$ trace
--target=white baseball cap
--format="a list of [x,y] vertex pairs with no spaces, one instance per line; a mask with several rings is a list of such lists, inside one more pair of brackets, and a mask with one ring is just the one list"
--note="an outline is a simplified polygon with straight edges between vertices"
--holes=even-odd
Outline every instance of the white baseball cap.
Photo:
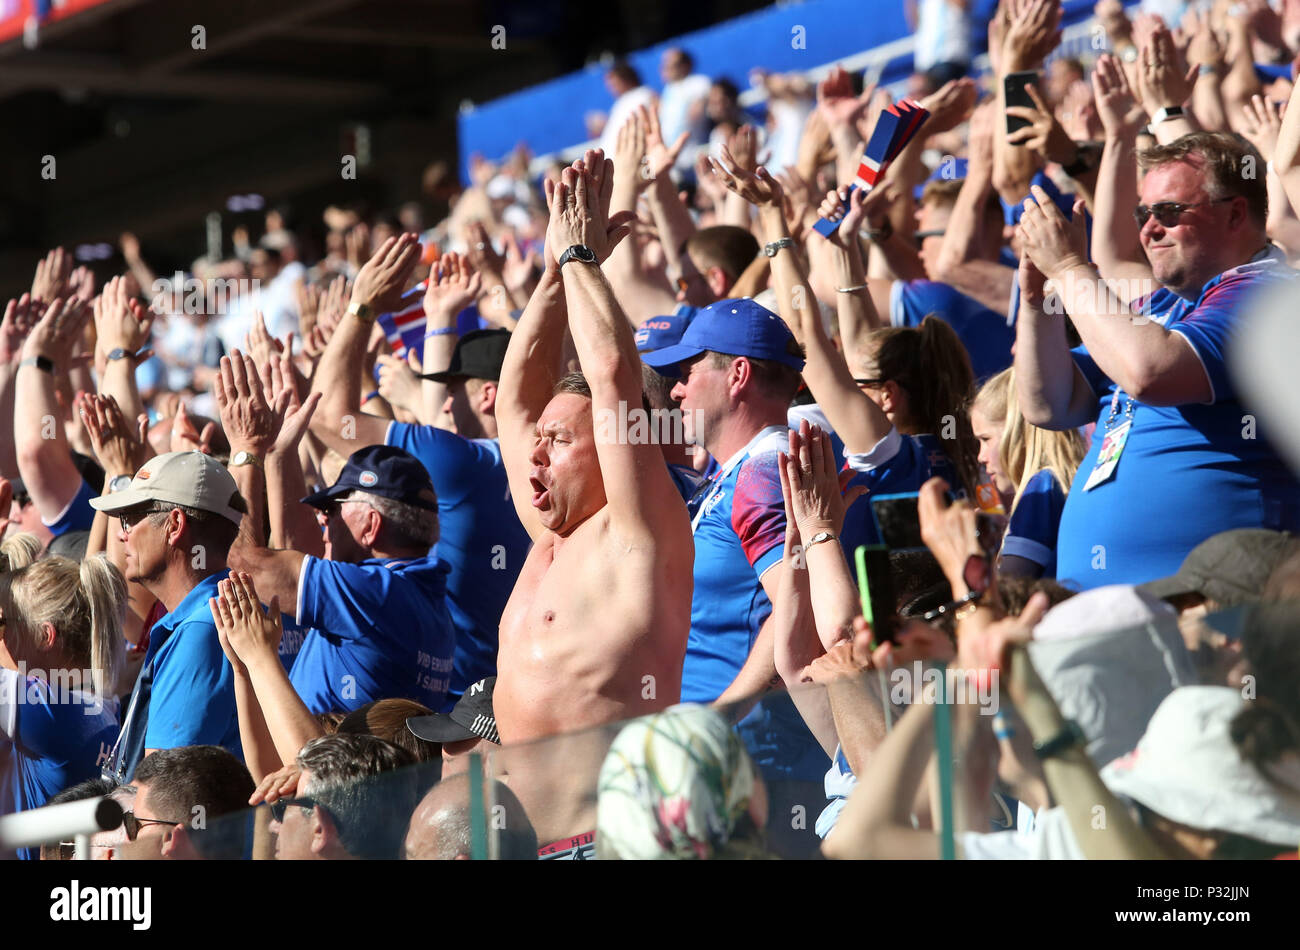
[[1228,687],[1190,686],[1173,690],[1156,711],[1135,750],[1104,768],[1100,776],[1111,791],[1139,802],[1165,818],[1199,830],[1222,831],[1273,844],[1294,846],[1300,843],[1300,753],[1290,752],[1270,768],[1268,777],[1241,756],[1229,733],[1230,722],[1246,703],[1239,691]]
[[213,513],[239,524],[243,517],[245,505],[232,476],[219,462],[204,453],[191,451],[166,453],[150,459],[136,474],[126,489],[92,499],[90,503],[93,508],[110,514],[147,504],[160,502],[183,506]]

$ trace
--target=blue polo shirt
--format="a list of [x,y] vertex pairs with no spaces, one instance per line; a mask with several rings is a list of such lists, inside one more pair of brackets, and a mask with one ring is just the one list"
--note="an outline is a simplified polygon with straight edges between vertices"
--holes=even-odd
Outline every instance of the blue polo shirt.
[[[681,702],[712,703],[734,681],[747,659],[761,627],[773,609],[760,580],[764,573],[781,562],[785,537],[785,516],[776,452],[788,448],[788,430],[783,425],[763,429],[746,447],[725,463],[691,507],[695,552],[692,618],[682,677]],[[826,758],[790,702],[761,702],[737,727],[751,755],[766,777],[817,780],[826,769]]]
[[949,324],[967,351],[976,381],[981,382],[1012,365],[1012,347],[1015,341],[1015,328],[1008,324],[1006,315],[992,310],[948,284],[926,280],[894,281],[890,295],[890,321],[894,327],[918,327],[927,315],[934,315]]
[[449,694],[454,701],[472,683],[496,673],[499,625],[502,614],[532,543],[513,506],[498,440],[490,439],[471,440],[436,427],[396,423],[389,426],[384,443],[406,450],[423,464],[430,476],[439,502],[440,539],[433,552],[451,569],[446,582],[448,608],[456,633],[455,662]]
[[856,547],[863,545],[879,545],[881,541],[870,506],[871,496],[917,492],[930,477],[942,477],[956,496],[964,493],[960,479],[939,438],[930,434],[905,436],[892,427],[887,435],[868,452],[846,454],[846,467],[854,473],[848,483],[848,487],[865,486],[868,490],[866,495],[847,510],[841,536],[842,545],[851,565]]
[[131,779],[146,750],[206,744],[220,745],[243,761],[238,725],[233,672],[221,648],[207,600],[217,596],[217,584],[230,573],[224,569],[201,580],[172,611],[162,616],[151,628],[149,646],[135,684],[115,749],[103,773],[123,783]]
[[[1134,400],[1129,438],[1111,478],[1087,492],[1082,489],[1098,460],[1116,387],[1081,345],[1072,354],[1098,400],[1097,428],[1090,451],[1080,466],[1064,506],[1057,542],[1057,579],[1082,590],[1110,584],[1137,584],[1176,573],[1188,552],[1206,538],[1227,530],[1247,527],[1295,531],[1300,529],[1300,485],[1261,431],[1251,433],[1247,410],[1237,399],[1224,358],[1252,291],[1297,278],[1273,250],[1209,280],[1194,303],[1162,289],[1149,298],[1151,317],[1189,342],[1205,369],[1212,388],[1210,403],[1155,408]],[[1120,393],[1114,425],[1122,424],[1130,396]]]
[[447,696],[456,634],[446,604],[447,565],[434,556],[409,559],[368,559],[356,565],[305,556],[300,574],[297,622],[308,630],[290,674],[292,684],[311,712],[351,711],[372,701],[388,698],[410,698],[435,710],[441,708]]
[[[100,763],[108,754],[118,734],[117,701],[103,702],[89,694],[57,684],[53,686],[37,676],[22,676],[16,670],[0,669],[0,815],[42,807],[56,794],[73,785],[98,776]],[[38,858],[40,849],[21,849],[18,854],[25,859]]]
[[1065,491],[1053,473],[1044,468],[1031,477],[1010,515],[1001,550],[1001,555],[1012,555],[1034,562],[1042,568],[1041,578],[1053,578],[1056,573],[1056,547],[1060,521],[1066,500]]

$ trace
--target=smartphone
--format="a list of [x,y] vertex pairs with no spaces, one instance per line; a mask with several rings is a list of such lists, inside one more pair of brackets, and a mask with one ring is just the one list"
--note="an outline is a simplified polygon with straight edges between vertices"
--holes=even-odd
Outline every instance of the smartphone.
[[894,642],[900,625],[897,615],[897,601],[888,549],[882,544],[856,547],[855,555],[860,595],[862,599],[863,615],[871,625],[875,644]]
[[[882,544],[891,551],[902,552],[928,551],[921,537],[919,520],[918,497],[917,493],[900,493],[876,496],[871,499],[872,513]],[[977,511],[977,529],[979,545],[988,557],[995,558],[1000,549],[1007,522],[1006,516]],[[954,499],[949,492],[946,497],[950,504]]]
[[[1038,84],[1039,77],[1037,71],[1025,71],[1008,74],[1004,79],[1005,106],[1020,106],[1036,109],[1036,105],[1026,90],[1027,85]],[[1006,115],[1007,135],[1033,124],[1024,118]]]
[[891,551],[908,551],[927,550],[921,537],[917,493],[900,493],[875,496],[871,499],[872,514],[881,543]]

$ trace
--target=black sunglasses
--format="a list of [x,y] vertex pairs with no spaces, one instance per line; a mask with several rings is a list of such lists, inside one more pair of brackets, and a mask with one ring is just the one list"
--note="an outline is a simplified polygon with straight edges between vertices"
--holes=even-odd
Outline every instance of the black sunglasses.
[[1170,228],[1176,226],[1182,214],[1192,208],[1232,201],[1238,196],[1231,196],[1222,198],[1193,203],[1169,202],[1158,202],[1149,206],[1140,204],[1134,210],[1134,216],[1139,228],[1143,227],[1149,217],[1154,216],[1161,227]]
[[854,378],[854,382],[859,386],[873,386],[883,384],[886,380],[879,378]]
[[134,527],[147,517],[153,514],[163,513],[172,509],[159,509],[155,507],[140,510],[121,512],[118,516],[123,533],[129,534]]
[[134,815],[132,811],[125,811],[123,815],[123,827],[127,835],[128,840],[135,841],[142,827],[148,824],[160,824],[170,826],[179,826],[183,822],[157,819],[141,819]]
[[274,820],[278,823],[283,824],[288,807],[295,806],[310,810],[318,806],[317,800],[307,796],[303,796],[292,799],[280,799],[270,804],[271,813]]

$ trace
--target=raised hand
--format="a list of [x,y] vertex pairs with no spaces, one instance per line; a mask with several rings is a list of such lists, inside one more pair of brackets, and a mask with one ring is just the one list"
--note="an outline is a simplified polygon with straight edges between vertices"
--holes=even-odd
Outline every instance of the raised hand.
[[421,256],[421,248],[417,234],[405,233],[386,240],[360,269],[352,286],[351,303],[368,306],[373,313],[393,312],[399,306],[401,297]]
[[64,299],[54,299],[28,335],[22,350],[24,358],[44,356],[52,360],[61,372],[65,372],[91,316],[91,307],[85,302],[72,297]]
[[419,405],[422,397],[421,367],[414,364],[416,357],[412,349],[407,360],[387,353],[378,356],[379,394],[392,405],[414,412]]
[[300,398],[300,389],[293,364],[286,351],[269,362],[266,375],[268,382],[266,389],[269,395],[270,403],[279,420],[279,429],[272,447],[272,453],[287,457],[296,457],[298,445],[308,428],[312,416],[324,393],[318,392],[310,393],[304,403]]
[[525,298],[530,295],[538,270],[542,265],[541,255],[533,248],[524,255],[512,230],[507,230],[502,237],[505,250],[503,270],[501,275],[508,290]]
[[69,294],[83,301],[90,302],[95,298],[95,281],[93,272],[85,266],[79,266],[72,271],[69,278],[67,288]]
[[318,312],[321,302],[322,292],[319,286],[315,284],[310,284],[304,280],[300,280],[295,287],[299,321],[299,337],[304,340],[310,335],[312,328],[316,325]]
[[1037,68],[1058,44],[1061,36],[1061,0],[1008,0],[1009,18],[1000,50],[999,67],[1003,74]]
[[170,451],[196,451],[206,454],[211,454],[211,444],[216,432],[216,425],[212,422],[206,423],[200,433],[195,423],[190,417],[183,401],[178,398],[170,432]]
[[1037,268],[1050,279],[1056,279],[1070,268],[1087,264],[1087,250],[1083,200],[1075,201],[1072,219],[1067,220],[1043,189],[1035,185],[1031,189],[1032,196],[1024,202],[1025,211],[1020,222],[1021,247],[1028,254]]
[[779,453],[778,459],[783,490],[789,492],[791,512],[798,526],[800,535],[806,545],[818,533],[829,532],[837,536],[841,533],[846,510],[867,490],[862,486],[856,486],[846,495],[841,491],[830,438],[827,433],[803,419],[798,431],[789,431],[789,453]]
[[761,165],[752,173],[739,167],[727,148],[723,145],[720,159],[710,158],[710,165],[715,176],[730,190],[756,206],[773,205],[781,207],[783,193],[780,185],[774,177]]
[[76,396],[75,405],[82,422],[87,431],[96,458],[108,476],[136,473],[153,454],[147,441],[148,415],[142,415],[136,420],[134,430],[128,423],[112,395],[99,395],[82,392]]
[[865,113],[875,89],[874,85],[868,86],[859,97],[853,94],[852,79],[843,68],[836,66],[817,86],[817,113],[821,115],[831,132],[852,128]]
[[245,339],[246,350],[258,367],[266,366],[283,350],[284,344],[270,334],[266,327],[262,312],[258,309],[254,314],[254,320],[251,328]]
[[27,292],[16,299],[10,299],[7,304],[0,325],[0,363],[15,363],[20,358],[25,340],[40,319],[44,306]]
[[1245,119],[1241,132],[1259,151],[1266,162],[1272,161],[1276,147],[1286,106],[1272,101],[1259,95],[1254,95],[1246,104],[1243,111]]
[[278,594],[270,600],[269,612],[262,609],[251,575],[232,571],[228,578],[218,583],[218,597],[209,599],[209,607],[225,649],[226,645],[246,665],[255,664],[258,660],[279,662],[278,649],[283,631]]
[[858,231],[865,216],[864,205],[866,194],[861,188],[850,190],[846,185],[838,190],[828,191],[819,209],[819,217],[840,223],[827,240],[840,247],[849,247],[857,238]]
[[431,328],[453,326],[457,315],[477,300],[482,292],[482,279],[477,270],[470,265],[468,259],[454,252],[447,252],[439,258],[429,276],[423,300],[423,307]]
[[1027,120],[1031,124],[1006,136],[1008,143],[1026,146],[1049,161],[1064,165],[1070,165],[1077,156],[1077,146],[1057,120],[1050,107],[1045,103],[1036,87],[1031,84],[1026,86],[1026,91],[1035,104],[1033,108],[1021,106],[1008,106],[1005,111],[1007,115]]
[[232,453],[242,450],[248,451],[260,459],[264,459],[275,443],[289,398],[287,393],[282,393],[280,399],[284,404],[276,408],[268,403],[257,368],[252,359],[235,349],[230,355],[221,357],[219,373],[214,380],[214,393],[219,409],[222,425],[231,445]]
[[1107,136],[1111,138],[1126,138],[1134,135],[1150,121],[1147,113],[1129,84],[1125,73],[1117,59],[1109,55],[1104,55],[1097,60],[1092,76],[1094,96],[1098,113]]
[[1200,68],[1195,65],[1188,66],[1181,52],[1177,49],[1170,31],[1161,24],[1140,48],[1137,74],[1139,86],[1139,95],[1145,107],[1153,114],[1161,108],[1181,105],[1190,99]]
[[94,304],[94,318],[99,347],[105,355],[118,348],[134,354],[143,349],[150,339],[150,333],[155,316],[153,312],[128,294],[126,278],[115,276],[106,283]]
[[504,257],[496,252],[483,222],[475,220],[468,223],[466,227],[466,237],[467,247],[466,258],[476,271],[489,273],[500,276],[504,267]]
[[595,253],[598,263],[602,263],[617,244],[630,233],[635,212],[625,211],[609,217],[609,208],[613,182],[613,162],[605,158],[600,150],[589,150],[584,157],[562,172],[560,180],[546,188],[550,217],[547,233],[547,245],[558,259],[565,249],[575,245],[585,245]]
[[66,296],[68,281],[72,271],[73,263],[72,256],[61,247],[50,250],[44,258],[38,261],[31,289],[32,298],[47,304],[58,298]]
[[299,782],[304,771],[294,763],[266,776],[259,784],[249,800],[248,805],[276,802],[281,798],[292,798],[297,796]]
[[642,107],[631,113],[617,132],[614,158],[616,175],[621,187],[627,187],[626,183],[631,182],[633,191],[638,193],[647,188],[655,175],[650,171],[647,155],[647,111]]
[[352,292],[352,282],[342,275],[338,275],[328,285],[322,295],[317,313],[316,325],[321,331],[325,342],[327,342],[344,315]]
[[979,93],[973,79],[963,78],[950,81],[938,90],[921,100],[920,105],[929,111],[930,115],[923,128],[927,136],[951,130],[966,120],[974,108]]
[[689,133],[684,130],[671,145],[664,143],[657,108],[642,106],[638,108],[642,113],[645,126],[645,167],[651,181],[669,172],[676,162],[689,137]]

